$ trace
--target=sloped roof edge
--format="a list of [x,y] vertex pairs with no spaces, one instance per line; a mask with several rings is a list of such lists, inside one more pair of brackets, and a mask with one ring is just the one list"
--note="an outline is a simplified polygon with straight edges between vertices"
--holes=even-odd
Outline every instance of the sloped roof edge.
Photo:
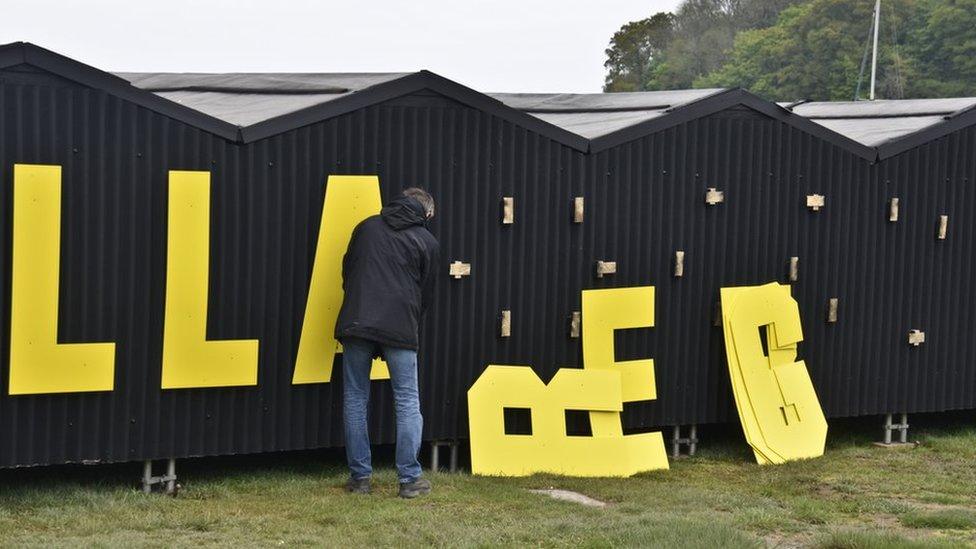
[[103,90],[107,93],[227,139],[236,141],[239,137],[237,128],[233,125],[135,87],[122,78],[28,42],[16,42],[0,46],[0,68],[21,64],[27,64],[37,67],[92,88]]
[[869,161],[875,161],[879,155],[874,148],[862,144],[800,116],[779,105],[765,100],[740,88],[730,88],[701,98],[695,101],[670,109],[667,115],[628,127],[591,141],[591,152],[598,152],[689,121],[716,113],[729,108],[741,105],[748,107],[774,119],[779,120],[800,130],[831,143]]
[[909,134],[876,144],[863,144],[775,103],[764,100],[742,89],[725,89],[665,110],[663,115],[595,137],[589,138],[507,105],[497,99],[425,70],[412,73],[370,86],[336,99],[249,125],[236,125],[138,87],[122,78],[28,42],[16,42],[0,46],[0,68],[21,64],[28,64],[89,87],[97,89],[239,144],[252,142],[424,89],[432,90],[461,103],[489,113],[582,152],[598,152],[718,111],[742,105],[831,143],[871,162],[891,157],[976,123],[976,108],[966,108],[946,116],[944,121]]
[[29,64],[89,87],[97,89],[235,142],[246,143],[265,138],[420,90],[431,89],[460,102],[496,115],[585,153],[589,144],[585,138],[511,108],[488,96],[425,70],[414,73],[363,89],[344,97],[247,126],[237,126],[134,86],[125,79],[28,42],[16,42],[0,46],[0,68],[21,64]]
[[943,121],[913,133],[886,141],[877,145],[879,160],[887,159],[945,136],[968,126],[976,125],[976,105],[945,116]]
[[368,106],[425,89],[437,92],[451,99],[494,115],[583,152],[588,151],[588,139],[511,108],[484,94],[426,70],[422,70],[397,79],[377,84],[340,98],[283,115],[242,128],[242,138],[244,142],[250,142],[341,115]]

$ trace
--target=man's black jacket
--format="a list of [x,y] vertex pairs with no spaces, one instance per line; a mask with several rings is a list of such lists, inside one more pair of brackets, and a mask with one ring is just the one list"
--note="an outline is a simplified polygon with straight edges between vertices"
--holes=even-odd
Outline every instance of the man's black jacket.
[[424,207],[415,199],[402,196],[387,204],[380,213],[364,220],[355,228],[343,261],[343,279],[344,299],[337,321],[335,335],[340,341],[345,337],[355,337],[374,341],[387,346],[417,350],[419,325],[422,314],[430,302],[438,263],[439,244],[425,226],[426,220]]

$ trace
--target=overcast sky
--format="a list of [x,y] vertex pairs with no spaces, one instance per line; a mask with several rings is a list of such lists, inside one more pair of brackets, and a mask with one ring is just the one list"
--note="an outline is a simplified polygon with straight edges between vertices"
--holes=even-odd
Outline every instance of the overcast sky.
[[599,92],[604,78],[604,51],[613,32],[626,22],[673,9],[680,0],[436,0],[430,1],[308,0],[3,0],[0,10],[0,42],[29,41],[102,69],[116,71],[233,72],[395,72],[428,69],[481,91]]

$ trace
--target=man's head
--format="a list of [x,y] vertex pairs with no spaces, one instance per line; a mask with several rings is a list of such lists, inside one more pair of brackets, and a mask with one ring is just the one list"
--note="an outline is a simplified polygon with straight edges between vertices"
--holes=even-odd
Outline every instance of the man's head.
[[425,210],[427,220],[434,216],[435,207],[433,198],[428,192],[422,189],[414,187],[412,187],[403,191],[403,195],[414,199],[420,203]]

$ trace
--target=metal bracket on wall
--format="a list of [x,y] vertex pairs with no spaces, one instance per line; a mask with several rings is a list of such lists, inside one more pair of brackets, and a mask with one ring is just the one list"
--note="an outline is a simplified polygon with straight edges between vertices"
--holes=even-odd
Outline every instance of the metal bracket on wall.
[[715,188],[707,188],[705,195],[705,201],[707,205],[715,205],[724,202],[724,192],[720,191]]
[[806,204],[808,208],[812,211],[816,212],[825,206],[825,197],[822,195],[816,194],[806,195]]
[[500,337],[507,338],[511,336],[511,310],[502,310],[500,320]]
[[672,457],[676,459],[682,456],[680,447],[684,445],[688,447],[687,456],[695,456],[698,441],[697,434],[697,425],[693,424],[690,427],[690,432],[688,437],[681,437],[681,428],[678,424],[673,427],[672,446]]
[[571,315],[570,320],[569,334],[571,338],[579,338],[581,334],[581,311],[573,311]]
[[502,197],[502,224],[514,224],[514,197]]
[[925,342],[925,332],[917,329],[912,329],[908,335],[908,343],[911,345],[916,347]]
[[169,495],[176,495],[180,487],[176,482],[177,479],[175,467],[175,459],[171,458],[167,460],[167,471],[165,475],[157,476],[153,476],[152,471],[152,460],[145,460],[143,466],[142,485],[143,493],[150,494],[154,485],[162,485],[165,493]]
[[464,263],[459,261],[455,261],[450,264],[449,271],[450,276],[456,279],[459,279],[466,276],[470,276],[471,272],[471,265],[468,263]]
[[615,274],[617,269],[617,263],[614,261],[606,261],[598,260],[596,263],[596,275],[598,278],[602,278],[606,275]]
[[675,252],[674,277],[682,277],[684,272],[684,261],[685,253],[682,249]]
[[439,456],[439,450],[445,447],[450,449],[449,471],[453,473],[457,472],[458,468],[459,441],[431,441],[431,471],[436,472],[440,469]]
[[839,298],[833,297],[835,298],[829,298],[828,302],[827,321],[829,323],[836,323],[838,318],[838,310]]
[[897,222],[899,215],[899,203],[900,201],[898,197],[892,197],[889,202],[889,216],[888,218],[889,222]]
[[573,222],[578,224],[583,222],[584,216],[584,197],[575,197],[573,203]]
[[799,259],[796,255],[790,258],[789,263],[789,281],[794,282],[798,281],[798,265]]
[[947,235],[948,215],[939,215],[939,222],[937,232],[937,239],[942,240],[946,239]]

